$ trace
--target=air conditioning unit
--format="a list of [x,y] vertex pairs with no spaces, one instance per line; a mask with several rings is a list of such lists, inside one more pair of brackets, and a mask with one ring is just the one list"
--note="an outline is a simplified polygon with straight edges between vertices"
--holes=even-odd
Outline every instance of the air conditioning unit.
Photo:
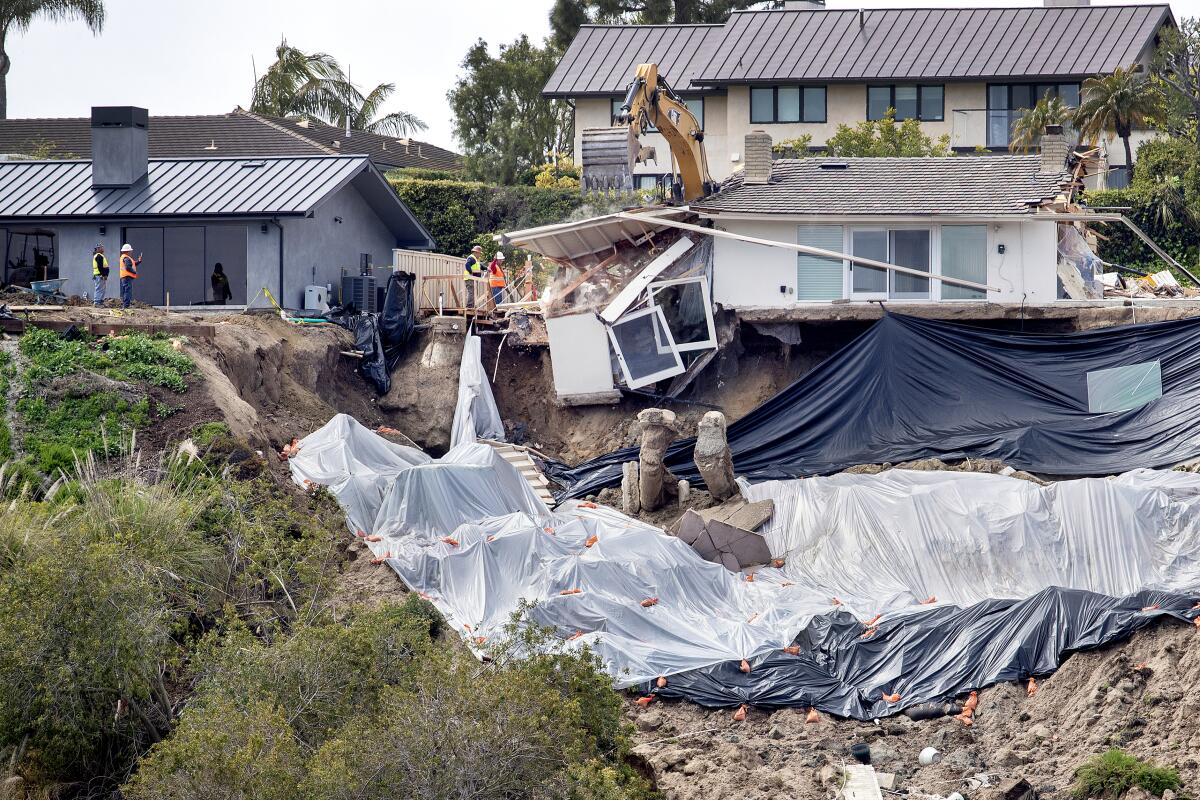
[[329,287],[322,285],[310,285],[305,287],[304,306],[304,310],[327,311],[329,306]]
[[376,279],[370,275],[359,275],[357,276],[343,276],[341,287],[341,299],[343,307],[353,305],[357,310],[368,313],[376,313],[378,309],[376,285]]

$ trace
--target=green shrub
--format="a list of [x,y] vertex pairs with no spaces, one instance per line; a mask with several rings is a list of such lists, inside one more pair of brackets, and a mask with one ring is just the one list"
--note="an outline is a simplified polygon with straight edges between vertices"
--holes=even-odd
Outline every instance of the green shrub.
[[1146,763],[1118,749],[1112,749],[1103,754],[1094,756],[1076,770],[1076,782],[1072,791],[1074,797],[1082,799],[1089,798],[1118,798],[1132,787],[1140,787],[1156,797],[1160,797],[1164,791],[1178,789],[1181,784],[1180,776],[1175,769]]
[[25,376],[27,386],[33,387],[49,379],[89,370],[119,381],[140,381],[182,392],[187,389],[185,377],[195,370],[194,363],[184,354],[173,349],[166,337],[129,334],[124,336],[95,338],[84,335],[69,339],[47,329],[31,328],[21,338],[19,348],[29,363]]
[[477,234],[519,229],[563,221],[583,205],[583,198],[577,189],[557,188],[541,188],[533,186],[498,186],[462,180],[432,180],[398,177],[392,172],[389,179],[401,198],[436,239],[437,252],[465,256]]
[[146,397],[133,403],[113,393],[101,392],[85,397],[67,397],[52,405],[40,397],[24,397],[17,402],[16,409],[27,427],[22,447],[36,468],[46,475],[56,479],[61,472],[72,473],[77,459],[92,454],[111,458],[124,452],[134,431],[146,428],[150,422],[150,404]]

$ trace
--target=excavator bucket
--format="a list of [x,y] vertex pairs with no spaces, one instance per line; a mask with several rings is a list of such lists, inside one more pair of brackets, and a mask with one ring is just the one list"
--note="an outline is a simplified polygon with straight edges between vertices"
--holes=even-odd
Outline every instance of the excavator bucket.
[[[639,158],[641,149],[636,137],[629,126],[585,129],[582,134],[582,175],[581,188],[585,192],[615,189],[630,191],[634,188],[633,179],[633,169]],[[653,148],[643,148],[651,151],[648,157],[653,158]]]

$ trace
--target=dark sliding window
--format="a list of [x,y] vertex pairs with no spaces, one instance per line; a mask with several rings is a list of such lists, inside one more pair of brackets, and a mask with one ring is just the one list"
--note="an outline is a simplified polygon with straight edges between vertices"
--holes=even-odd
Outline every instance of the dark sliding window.
[[867,119],[872,120],[884,119],[889,108],[895,109],[895,120],[900,121],[911,119],[917,119],[923,121],[944,121],[944,87],[940,85],[879,85],[867,87]]
[[826,121],[826,86],[768,86],[750,88],[750,123],[818,123]]
[[[704,128],[704,97],[697,97],[695,98],[684,98],[683,102],[688,109],[696,118],[700,125],[702,131]],[[610,115],[612,124],[615,124],[616,118],[621,112],[621,107],[625,98],[615,98],[611,100],[611,110]],[[657,130],[652,125],[651,131]]]

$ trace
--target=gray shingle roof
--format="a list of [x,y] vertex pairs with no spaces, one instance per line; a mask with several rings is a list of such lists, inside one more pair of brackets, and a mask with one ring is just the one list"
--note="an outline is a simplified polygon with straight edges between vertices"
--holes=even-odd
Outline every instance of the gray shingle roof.
[[548,96],[569,97],[588,95],[607,95],[624,93],[637,66],[642,63],[657,63],[661,72],[678,91],[694,88],[698,71],[711,59],[722,36],[724,25],[664,25],[642,26],[610,25],[584,25],[545,86],[543,93]]
[[93,189],[91,161],[0,161],[0,221],[80,221],[102,219],[273,217],[304,215],[351,181],[396,236],[416,247],[433,247],[433,241],[366,156],[318,156],[257,159],[150,159],[147,176],[129,188]]
[[[727,180],[720,193],[691,204],[692,209],[734,213],[807,215],[1014,215],[1034,213],[1031,205],[1056,196],[1070,176],[1063,174],[1040,174],[1040,155],[1003,155],[908,158],[829,158],[781,159],[774,162],[770,183],[763,185],[744,185],[741,171]],[[846,168],[829,168],[842,163]]]
[[[357,132],[348,141],[340,129],[320,122],[304,127],[295,120],[256,115],[239,109],[227,114],[179,116],[150,116],[148,131],[150,158],[167,159],[221,157],[270,157],[324,155],[367,155],[383,170],[416,166],[450,170],[461,169],[461,156],[427,143]],[[61,118],[57,119],[18,119],[0,120],[0,153],[30,153],[40,145],[49,145],[49,156],[57,158],[91,158],[90,118]]]
[[704,28],[704,46],[676,51],[662,47],[675,28],[678,36],[692,34],[699,26],[584,26],[545,88],[546,95],[563,97],[620,93],[637,65],[661,57],[662,72],[681,90],[758,82],[805,81],[933,80],[1083,78],[1133,63],[1152,44],[1160,27],[1174,22],[1168,3],[1146,5],[971,9],[891,8],[859,10],[780,10],[735,12],[724,26]]

